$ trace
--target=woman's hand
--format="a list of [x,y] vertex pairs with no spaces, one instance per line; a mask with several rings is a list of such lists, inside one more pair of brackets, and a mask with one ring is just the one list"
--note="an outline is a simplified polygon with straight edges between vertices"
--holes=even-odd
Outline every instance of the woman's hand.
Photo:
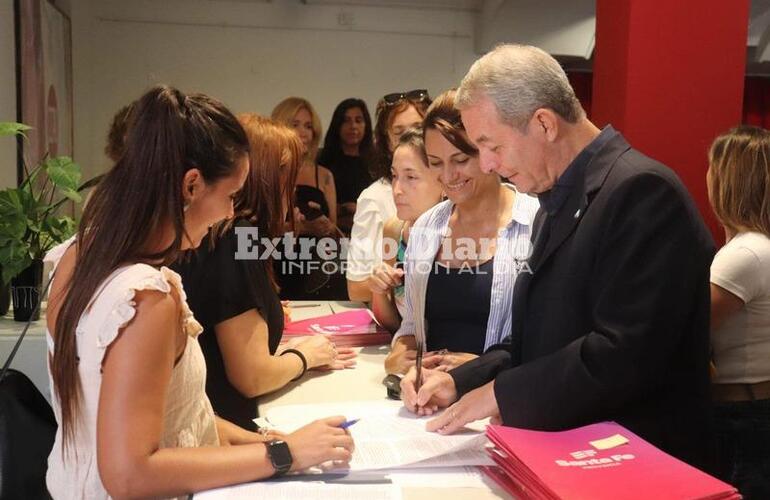
[[332,363],[336,360],[337,354],[336,347],[328,335],[317,334],[305,337],[298,341],[293,348],[299,350],[305,357],[307,364],[307,369],[314,368]]
[[293,460],[291,470],[296,471],[331,461],[337,462],[337,465],[345,465],[351,460],[354,447],[353,439],[346,430],[339,427],[346,419],[342,416],[336,416],[315,421],[286,436],[283,440],[288,444]]
[[394,268],[386,263],[382,263],[377,267],[367,280],[367,285],[372,292],[378,294],[386,294],[392,289],[402,284],[403,282],[404,270]]
[[331,363],[314,368],[315,369],[320,371],[337,370],[355,367],[357,354],[353,348],[346,347],[344,348],[336,348],[337,355],[335,360]]
[[404,374],[411,368],[415,366],[417,353],[415,339],[413,335],[402,335],[395,340],[388,355],[385,360],[385,369],[388,374]]
[[284,322],[285,324],[291,322],[291,312],[290,301],[286,300],[282,300],[281,303],[283,313],[284,317]]
[[403,374],[407,373],[409,369],[415,366],[417,350],[407,350],[399,353],[391,353],[386,360],[386,370],[388,373]]
[[443,350],[441,351],[426,353],[423,358],[423,368],[434,369],[444,371],[448,371],[457,367],[464,363],[474,359],[479,356],[471,353],[451,352]]

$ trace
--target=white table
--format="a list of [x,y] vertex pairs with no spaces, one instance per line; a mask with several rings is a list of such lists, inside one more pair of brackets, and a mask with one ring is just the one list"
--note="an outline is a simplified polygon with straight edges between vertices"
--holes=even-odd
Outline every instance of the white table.
[[[271,408],[287,405],[329,402],[364,401],[386,399],[386,390],[381,380],[385,377],[384,360],[389,350],[389,346],[370,346],[356,349],[359,353],[356,367],[351,369],[323,372],[310,371],[299,381],[291,383],[280,390],[259,399],[259,414],[264,415]],[[490,479],[484,479],[488,488],[443,488],[439,486],[413,487],[404,487],[402,492],[404,500],[417,500],[441,498],[443,500],[478,500],[511,498]],[[330,302],[331,307],[337,312],[343,308],[363,307],[363,304]],[[302,318],[297,318],[293,310],[292,320],[314,317],[309,312],[301,313]]]

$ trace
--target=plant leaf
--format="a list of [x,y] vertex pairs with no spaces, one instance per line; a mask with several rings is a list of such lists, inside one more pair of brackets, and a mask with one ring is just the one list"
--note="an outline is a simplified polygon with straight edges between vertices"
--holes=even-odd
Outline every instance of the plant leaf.
[[0,122],[0,136],[8,136],[21,135],[26,137],[24,132],[33,128],[22,123],[10,122]]
[[[81,175],[79,166],[69,157],[62,156],[47,159],[44,165],[46,172],[52,183],[63,191],[72,191],[76,192],[79,186]],[[70,197],[66,193],[65,196]]]
[[29,248],[24,241],[14,240],[0,246],[0,266],[2,266],[2,275],[3,283],[8,284],[12,278],[16,276],[30,265],[32,261],[30,255]]

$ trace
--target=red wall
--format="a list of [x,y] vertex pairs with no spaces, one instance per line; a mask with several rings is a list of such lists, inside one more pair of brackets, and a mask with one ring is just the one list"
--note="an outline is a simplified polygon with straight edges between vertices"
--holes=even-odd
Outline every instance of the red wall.
[[706,153],[713,139],[722,132],[740,123],[742,119],[746,45],[750,0],[701,0],[697,3],[666,0],[597,0],[596,43],[591,105],[592,120],[599,127],[611,122],[637,149],[674,169],[686,184],[718,241],[722,241],[722,232],[711,211],[706,194],[705,177],[707,166]]

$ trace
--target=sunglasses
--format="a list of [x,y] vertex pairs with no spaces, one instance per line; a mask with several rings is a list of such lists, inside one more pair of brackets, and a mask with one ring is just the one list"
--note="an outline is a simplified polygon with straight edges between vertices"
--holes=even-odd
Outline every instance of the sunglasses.
[[405,92],[399,92],[387,94],[382,98],[387,105],[394,105],[404,100],[408,100],[414,102],[422,102],[430,99],[427,89],[418,89]]

